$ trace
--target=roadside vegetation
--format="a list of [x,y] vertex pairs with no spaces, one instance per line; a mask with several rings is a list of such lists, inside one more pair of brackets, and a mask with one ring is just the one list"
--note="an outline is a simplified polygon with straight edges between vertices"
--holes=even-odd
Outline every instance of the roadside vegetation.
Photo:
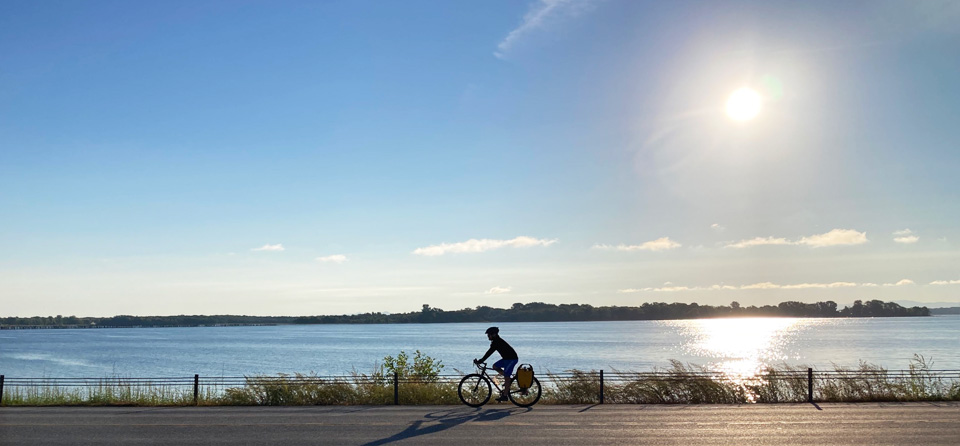
[[[8,387],[3,391],[2,406],[181,406],[193,405],[193,392],[179,387],[160,385],[153,385],[149,383],[123,384],[111,379],[105,379],[100,383],[83,387],[46,384],[35,386],[26,386]],[[215,401],[219,397],[209,390],[199,395],[201,401]]]
[[440,376],[444,366],[442,362],[416,351],[413,357],[402,351],[395,357],[391,356],[384,357],[383,364],[370,374],[353,373],[350,378],[324,378],[312,374],[306,375],[299,374],[292,376],[282,375],[275,377],[263,376],[249,377],[243,387],[227,388],[214,404],[227,405],[385,405],[394,403],[394,377],[396,373],[398,399],[405,404],[459,404],[456,387],[457,383]]
[[[145,383],[124,384],[116,379],[105,379],[99,384],[81,387],[58,386],[51,382],[45,385],[7,386],[3,394],[2,406],[148,406],[227,405],[252,406],[327,405],[389,405],[394,403],[395,391],[401,405],[460,405],[457,395],[458,375],[444,375],[442,362],[416,351],[412,356],[402,351],[395,357],[390,355],[370,374],[355,373],[346,377],[325,377],[309,374],[246,377],[239,385],[201,384],[195,403],[192,387]],[[806,402],[808,395],[807,367],[779,366],[747,378],[723,375],[705,367],[673,361],[669,367],[644,373],[612,371],[605,375],[603,390],[605,402],[617,404],[729,404]],[[924,357],[916,355],[906,371],[890,371],[873,364],[862,363],[855,367],[836,366],[831,370],[814,370],[814,402],[960,401],[960,371],[947,374],[933,370]],[[539,373],[545,389],[540,404],[597,404],[602,390],[598,371],[571,370],[565,373]]]
[[[671,361],[671,366],[651,373],[632,373],[616,372],[609,374],[604,386],[604,402],[627,404],[733,404],[756,403],[792,403],[808,401],[808,384],[807,367],[785,365],[767,369],[752,377],[727,376],[702,366]],[[960,401],[960,371],[945,374],[934,370],[923,356],[916,355],[906,371],[890,371],[879,366],[862,362],[856,367],[834,366],[834,370],[813,370],[813,401],[818,402],[896,402],[919,401]],[[547,381],[555,384],[546,388],[544,401],[557,404],[588,404],[597,402],[601,390],[597,372],[573,371],[572,376],[551,375]]]

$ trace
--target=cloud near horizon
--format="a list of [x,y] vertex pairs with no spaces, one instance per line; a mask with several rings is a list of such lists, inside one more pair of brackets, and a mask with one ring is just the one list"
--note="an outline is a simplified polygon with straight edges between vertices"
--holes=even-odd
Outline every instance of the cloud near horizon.
[[513,239],[507,240],[485,239],[471,239],[463,242],[455,243],[445,243],[415,249],[412,254],[416,255],[431,256],[438,256],[450,253],[477,253],[507,247],[521,248],[525,247],[542,246],[549,246],[557,242],[557,239],[537,239],[532,237],[520,236]]
[[321,262],[328,263],[342,263],[348,260],[346,256],[337,254],[339,255],[331,255],[322,257],[318,257],[314,260]]
[[601,244],[597,244],[592,247],[595,249],[625,251],[635,251],[639,250],[652,251],[656,252],[678,248],[683,245],[666,237],[661,237],[661,238],[643,243],[639,245],[628,245],[622,244],[615,246]]
[[895,231],[891,234],[898,236],[893,239],[896,243],[909,244],[915,243],[920,239],[908,227],[907,229]]
[[753,239],[744,240],[734,243],[730,243],[724,246],[726,248],[742,249],[754,246],[769,245],[803,245],[816,248],[830,246],[855,245],[862,244],[868,242],[865,232],[861,232],[849,229],[834,229],[826,233],[814,235],[800,238],[799,240],[791,241],[785,238],[765,237],[757,237]]
[[512,289],[511,287],[502,287],[496,286],[486,291],[485,290],[485,294],[504,294],[509,293],[513,290]]
[[[762,282],[738,286],[734,286],[722,284],[716,284],[708,287],[692,286],[670,286],[621,289],[616,291],[620,293],[661,292],[698,291],[739,290],[767,290],[780,289],[785,290],[851,288],[858,287],[874,287],[879,285],[871,283],[839,282],[823,283],[777,284],[770,282]],[[885,284],[882,286],[901,286],[915,284],[911,279],[903,279],[898,282]]]
[[915,282],[909,279],[903,279],[895,283],[886,283],[882,286],[889,287],[911,285],[915,284]]
[[749,240],[742,240],[736,243],[731,243],[725,246],[725,248],[735,248],[740,249],[754,246],[769,245],[792,245],[797,243],[788,241],[787,239],[783,238],[766,237],[766,238],[757,237]]
[[252,251],[258,251],[279,252],[284,251],[285,249],[282,244],[276,244],[274,245],[266,244],[259,248],[253,248]]
[[906,244],[910,244],[915,243],[919,240],[919,236],[914,236],[909,236],[897,237],[893,239],[897,243]]
[[936,280],[938,281],[934,281],[930,282],[930,285],[951,285],[960,284],[960,280]]

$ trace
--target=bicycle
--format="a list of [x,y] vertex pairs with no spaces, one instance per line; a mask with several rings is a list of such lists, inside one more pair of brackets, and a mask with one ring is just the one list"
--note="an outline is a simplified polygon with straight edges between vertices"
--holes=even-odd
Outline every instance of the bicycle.
[[[458,387],[458,396],[463,403],[471,407],[479,407],[487,403],[492,395],[492,387],[495,387],[501,394],[503,390],[497,382],[491,378],[487,372],[488,368],[487,363],[474,363],[479,372],[466,375],[461,380]],[[520,407],[529,407],[539,401],[542,391],[539,381],[534,376],[530,387],[525,389],[520,388],[514,375],[507,393],[508,399],[514,404]]]

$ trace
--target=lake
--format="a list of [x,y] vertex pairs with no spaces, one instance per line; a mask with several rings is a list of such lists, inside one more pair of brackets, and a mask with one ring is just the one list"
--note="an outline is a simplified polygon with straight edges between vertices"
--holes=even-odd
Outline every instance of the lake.
[[[313,325],[226,327],[91,329],[57,330],[0,330],[0,373],[10,377],[116,377],[237,376],[263,374],[315,372],[322,375],[343,375],[355,371],[369,374],[385,356],[418,350],[443,362],[445,373],[471,370],[471,359],[482,356],[489,344],[483,332],[491,323],[463,323],[455,324]],[[960,315],[930,317],[831,319],[779,318],[715,319],[668,321],[498,323],[502,337],[515,347],[524,363],[532,363],[541,371],[561,372],[569,369],[643,371],[669,366],[671,358],[744,375],[766,365],[804,365],[826,370],[834,365],[855,366],[862,360],[892,369],[906,369],[915,353],[932,360],[936,369],[960,369]]]

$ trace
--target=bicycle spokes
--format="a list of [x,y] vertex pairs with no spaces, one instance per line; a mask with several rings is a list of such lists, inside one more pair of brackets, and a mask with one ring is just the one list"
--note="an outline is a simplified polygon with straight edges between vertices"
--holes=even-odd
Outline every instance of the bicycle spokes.
[[458,387],[458,393],[461,400],[466,404],[473,407],[478,407],[486,403],[491,398],[492,390],[489,381],[481,375],[477,374],[473,374],[465,376]]

